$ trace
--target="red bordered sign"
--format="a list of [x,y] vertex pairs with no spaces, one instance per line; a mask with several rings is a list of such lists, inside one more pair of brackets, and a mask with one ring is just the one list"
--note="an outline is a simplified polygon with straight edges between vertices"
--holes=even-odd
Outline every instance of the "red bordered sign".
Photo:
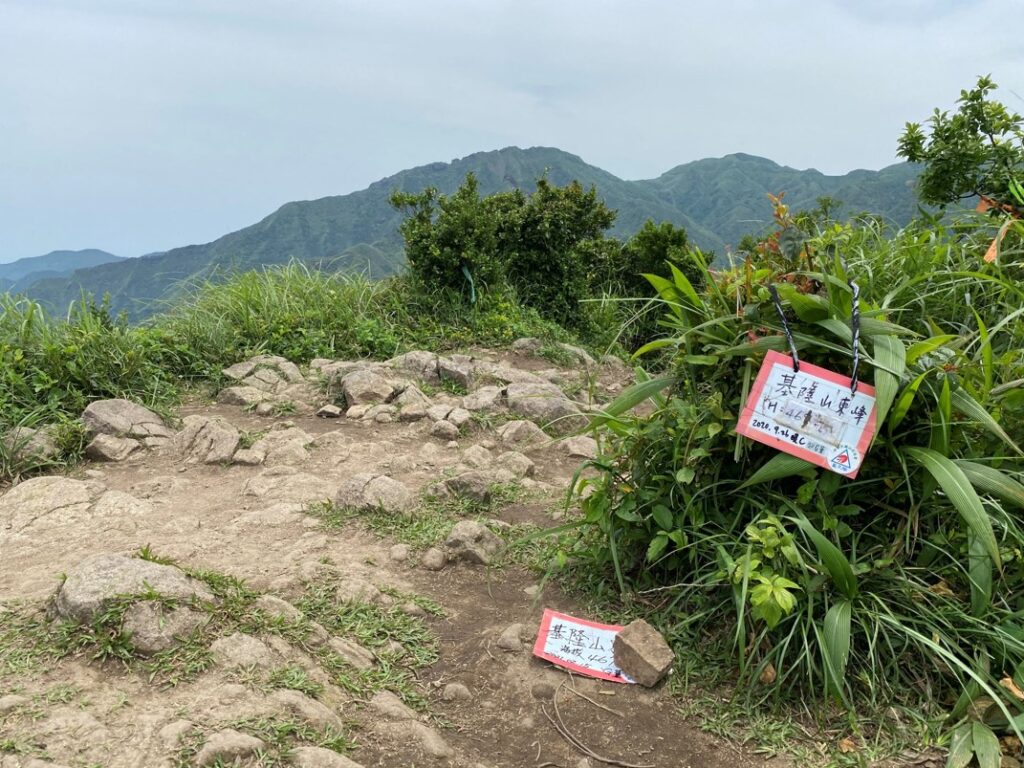
[[614,639],[623,627],[616,625],[607,625],[578,618],[545,608],[533,651],[534,655],[556,665],[588,676],[613,682],[626,683],[635,682],[614,665]]
[[802,361],[798,372],[794,371],[791,357],[771,350],[766,356],[739,420],[736,431],[745,436],[849,478],[855,478],[876,430],[875,388],[861,383],[855,394],[851,390],[849,377]]

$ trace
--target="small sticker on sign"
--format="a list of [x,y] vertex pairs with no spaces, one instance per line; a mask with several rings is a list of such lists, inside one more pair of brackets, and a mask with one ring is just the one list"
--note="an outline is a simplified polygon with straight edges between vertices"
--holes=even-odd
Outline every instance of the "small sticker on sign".
[[578,618],[545,608],[533,651],[534,655],[561,667],[595,678],[622,683],[634,683],[632,679],[626,675],[614,664],[614,641],[622,626],[606,625]]
[[856,477],[876,429],[875,390],[870,385],[860,384],[855,394],[851,389],[849,377],[803,362],[795,372],[790,357],[771,350],[766,356],[739,420],[736,431],[740,434],[850,478]]

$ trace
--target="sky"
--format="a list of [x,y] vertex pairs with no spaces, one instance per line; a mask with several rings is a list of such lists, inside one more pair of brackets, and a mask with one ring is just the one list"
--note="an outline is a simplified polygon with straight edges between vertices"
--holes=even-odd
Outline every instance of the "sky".
[[681,163],[738,152],[766,156],[784,165],[838,174],[857,168],[877,169],[895,162],[896,141],[906,121],[926,119],[936,107],[946,108],[982,74],[992,74],[1005,105],[1024,113],[1024,50],[1019,37],[1024,0],[723,0],[713,3],[684,0],[404,0],[0,0],[0,263],[59,249],[101,248],[126,257],[209,240],[257,221],[288,201],[350,193],[406,168],[508,146],[555,146],[626,179],[653,178]]

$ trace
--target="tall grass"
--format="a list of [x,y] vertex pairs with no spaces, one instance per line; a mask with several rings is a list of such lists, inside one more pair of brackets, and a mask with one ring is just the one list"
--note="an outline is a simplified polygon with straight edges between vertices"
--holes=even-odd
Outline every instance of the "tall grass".
[[[699,292],[681,272],[652,280],[666,309],[665,336],[645,349],[673,355],[673,368],[662,377],[636,385],[594,420],[609,447],[588,481],[575,556],[590,561],[622,594],[654,604],[668,633],[720,650],[749,700],[814,702],[818,712],[896,706],[951,728],[979,701],[991,727],[1019,731],[1024,722],[1024,705],[1002,679],[1024,684],[1024,534],[1018,518],[1024,506],[1024,395],[1024,296],[1013,260],[990,265],[981,260],[986,244],[935,228],[911,227],[891,238],[871,225],[827,228],[793,261],[768,256],[721,274],[703,268],[707,287]],[[841,371],[851,370],[851,277],[860,284],[862,378],[878,388],[879,432],[857,479],[848,480],[734,434],[737,418],[766,349],[787,350],[767,285],[777,284],[803,360]],[[631,407],[648,398],[656,408],[651,417],[631,416]]]

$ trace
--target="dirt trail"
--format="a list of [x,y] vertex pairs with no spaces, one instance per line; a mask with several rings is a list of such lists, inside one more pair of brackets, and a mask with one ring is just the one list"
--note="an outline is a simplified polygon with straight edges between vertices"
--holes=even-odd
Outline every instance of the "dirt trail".
[[[0,494],[0,638],[6,625],[8,648],[0,647],[0,768],[47,765],[115,768],[188,765],[407,766],[523,767],[603,765],[561,737],[548,719],[560,717],[579,741],[601,756],[659,768],[763,765],[763,761],[718,742],[681,718],[664,686],[653,690],[568,676],[529,652],[543,606],[572,612],[578,608],[551,584],[539,595],[537,576],[498,555],[488,568],[443,545],[460,509],[508,539],[522,524],[552,526],[586,445],[529,444],[532,424],[509,431],[535,404],[515,406],[513,379],[520,373],[527,387],[554,380],[575,400],[608,398],[628,383],[622,367],[575,364],[557,368],[538,357],[477,352],[451,361],[456,376],[470,372],[462,388],[411,363],[389,367],[319,363],[299,383],[283,364],[263,362],[264,396],[248,393],[268,416],[236,404],[193,403],[180,410],[185,430],[117,462],[83,464],[65,477],[33,478]],[[97,660],[95,643],[58,656],[33,655],[29,630],[11,635],[11,627],[57,627],[42,617],[63,576],[94,555],[135,555],[145,549],[184,568],[243,579],[248,589],[282,599],[293,624],[267,619],[277,602],[251,603],[229,622],[216,612],[196,645],[193,669],[176,657],[173,681],[143,659]],[[318,418],[312,412],[340,392],[358,401],[352,370],[368,371],[393,389],[344,418]],[[327,505],[341,494],[369,494],[375,482],[384,490],[366,516]],[[242,435],[225,462],[206,463],[219,449],[209,434]],[[448,561],[430,564],[427,545],[436,542]],[[534,395],[556,410],[566,406],[541,388]],[[444,408],[481,405],[485,407],[436,418]],[[431,507],[423,498],[431,490],[449,498]],[[453,440],[437,422],[460,422]],[[315,585],[331,584],[327,610]],[[239,373],[240,388],[253,385],[252,371]],[[509,641],[509,626],[522,624],[520,638]],[[410,386],[428,401],[412,403]],[[432,648],[419,628],[437,637]],[[188,425],[201,436],[189,442]]]

